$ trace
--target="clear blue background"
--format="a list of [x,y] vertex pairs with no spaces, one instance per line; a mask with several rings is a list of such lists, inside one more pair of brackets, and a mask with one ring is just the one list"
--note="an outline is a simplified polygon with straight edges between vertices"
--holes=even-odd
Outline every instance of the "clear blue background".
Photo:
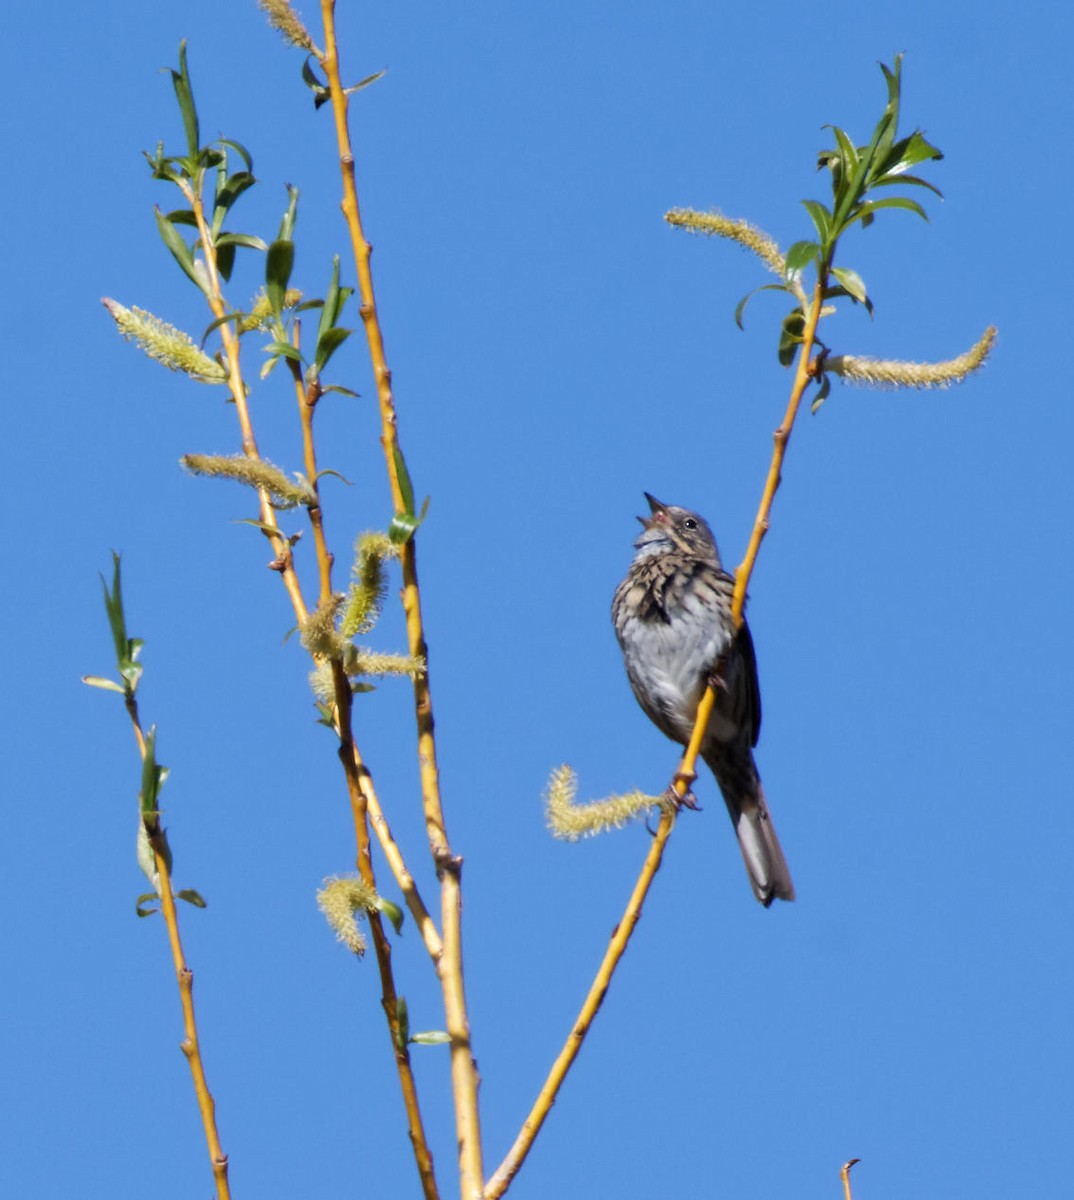
[[[867,279],[877,319],[849,309],[824,326],[835,350],[928,360],[960,353],[994,322],[1001,338],[985,372],[946,394],[843,389],[797,428],[751,594],[766,714],[758,757],[800,900],[765,912],[751,898],[715,786],[698,783],[704,813],[683,818],[607,1003],[512,1196],[837,1197],[839,1165],[857,1155],[856,1199],[1064,1195],[1071,1176],[1071,568],[1069,232],[1072,16],[1059,4],[835,3],[820,12],[797,5],[615,4],[343,6],[346,75],[390,72],[353,106],[359,177],[408,458],[419,494],[433,497],[420,548],[443,779],[453,846],[465,856],[465,952],[490,1172],[506,1151],[576,1011],[648,845],[643,828],[569,847],[545,834],[540,796],[551,766],[572,762],[585,797],[666,785],[677,755],[635,708],[607,617],[647,490],[706,513],[732,566],[744,550],[790,380],[773,355],[780,300],[758,297],[738,333],[733,305],[765,276],[744,251],[667,229],[661,214],[679,204],[751,217],[786,245],[809,232],[801,198],[825,194],[812,163],[833,121],[866,138],[885,101],[877,60],[905,51],[905,117],[945,150],[929,224],[898,212],[849,239],[842,259]],[[158,241],[151,206],[179,203],[146,169],[138,151],[182,139],[166,68],[186,36],[203,128],[247,143],[262,183],[236,208],[235,227],[273,236],[289,180],[301,186],[296,283],[320,295],[334,250],[346,253],[331,123],[299,81],[300,64],[251,5],[18,5],[0,49],[6,129],[4,378],[8,485],[1,962],[5,965],[0,1191],[13,1196],[187,1197],[211,1192],[162,921],[134,918],[136,752],[118,700],[77,683],[111,664],[97,575],[122,550],[132,631],[147,638],[143,715],[158,724],[178,885],[199,887],[211,907],[182,912],[206,1060],[236,1197],[418,1195],[370,960],[359,965],[336,945],[313,900],[322,877],[351,869],[353,834],[330,734],[315,724],[289,608],[239,488],[189,479],[176,466],[183,451],[236,451],[234,413],[217,390],[171,376],[116,338],[99,296],[141,305],[198,334],[209,317]],[[326,480],[329,533],[343,561],[353,533],[390,519],[369,371],[357,336],[338,357],[336,377],[365,395],[327,400],[319,414],[322,459],[356,484]],[[432,906],[405,682],[393,682],[359,703],[358,732],[395,830]],[[457,1193],[445,1050],[414,1051],[443,1194]],[[252,398],[263,453],[292,470],[300,466],[292,394],[280,372]],[[410,923],[394,956],[416,1029],[441,1025],[438,988]],[[241,305],[259,285],[257,255],[246,254],[230,294]],[[391,604],[374,644],[401,650],[402,622]]]

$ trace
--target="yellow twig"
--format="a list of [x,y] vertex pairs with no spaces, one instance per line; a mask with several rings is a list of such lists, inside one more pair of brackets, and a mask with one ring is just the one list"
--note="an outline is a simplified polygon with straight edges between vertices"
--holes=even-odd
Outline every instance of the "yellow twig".
[[[184,1024],[184,1037],[181,1048],[189,1063],[205,1134],[218,1200],[229,1200],[228,1159],[222,1148],[215,1120],[215,1104],[208,1085],[200,1049],[193,998],[193,972],[187,964],[181,942],[174,896],[158,816],[140,815],[139,819],[144,822],[154,856],[162,914],[165,922],[178,983]],[[145,759],[146,745],[134,696],[128,693],[126,704],[141,759]]]
[[[615,931],[577,1019],[510,1151],[487,1184],[483,1200],[494,1200],[504,1194],[522,1164],[545,1118],[602,1002],[613,973],[623,953],[639,917],[642,904],[658,869],[674,820],[670,812],[662,818],[623,917]],[[774,450],[762,498],[745,559],[737,571],[732,611],[736,624],[741,626],[747,586],[768,524],[773,498],[779,485],[782,462],[801,398],[812,376],[811,357],[823,300],[823,284],[818,281],[808,313],[789,403],[783,422],[774,434]],[[696,776],[696,761],[715,701],[714,690],[708,687],[699,704],[692,735],[672,786],[681,800]]]
[[[318,565],[320,586],[319,603],[324,605],[332,594],[331,574],[334,558],[328,548],[323,527],[323,515],[320,503],[316,456],[313,429],[313,417],[315,406],[320,396],[320,385],[318,380],[308,387],[304,381],[300,363],[287,359],[293,377],[302,432],[305,474],[307,481],[317,497],[317,503],[309,506],[308,511],[313,534]],[[300,322],[296,319],[293,326],[292,341],[296,351],[300,346]]]
[[[409,1132],[425,1200],[439,1200],[431,1153],[425,1134],[408,1048],[402,1037],[398,1017],[397,997],[391,965],[391,950],[379,912],[371,911],[368,915],[382,985],[382,1003],[392,1038],[395,1060],[407,1117]],[[362,784],[363,776],[368,782],[368,773],[359,771],[359,759],[350,723],[353,697],[348,680],[339,662],[333,662],[337,701],[337,717],[340,742],[339,755],[346,777],[357,842],[357,864],[362,881],[375,893],[376,885],[371,856],[365,794]]]
[[439,959],[443,951],[443,944],[436,926],[422,899],[415,882],[407,867],[382,810],[371,776],[362,759],[358,747],[353,744],[353,757],[369,820],[372,825],[390,868],[402,893],[406,904],[418,928],[430,957],[435,961]]
[[[669,807],[662,816],[623,914],[612,935],[605,953],[571,1030],[512,1146],[484,1188],[483,1200],[496,1200],[505,1193],[522,1165],[551,1110],[559,1090],[578,1053],[603,1002],[615,970],[624,953],[641,915],[642,906],[662,861],[665,848],[675,822],[675,811]],[[672,786],[680,800],[686,795],[696,774],[695,767],[715,699],[713,690],[709,687],[700,701],[692,735],[675,776]]]
[[844,1190],[844,1200],[852,1200],[852,1194],[849,1175],[852,1167],[861,1160],[857,1158],[853,1158],[845,1163],[841,1169],[840,1175]]
[[[406,1045],[401,1043],[390,947],[378,912],[368,914],[382,987],[382,1000],[394,1052],[411,1138],[426,1200],[439,1200],[432,1163],[418,1105],[416,1088]],[[353,695],[340,663],[333,663],[336,716],[340,741],[340,756],[347,782],[357,842],[357,863],[362,880],[375,891],[376,886],[370,854],[366,807],[354,765],[357,754],[350,725]],[[240,368],[239,341],[227,321],[219,326],[229,366],[229,383],[239,419],[244,453],[250,458],[260,460]],[[309,616],[295,569],[290,546],[280,533],[265,489],[259,489],[261,521],[271,529],[277,567],[289,595],[300,626]],[[217,318],[227,312],[220,287],[216,259],[200,196],[187,189],[201,238],[210,282],[209,304]],[[317,392],[307,392],[299,369],[293,370],[303,436],[305,464],[309,482],[318,495],[312,419]],[[319,504],[308,506],[317,550],[321,603],[331,596],[331,557],[324,537],[322,516]],[[293,344],[298,345],[299,330],[296,322]]]
[[818,322],[820,318],[826,280],[818,279],[807,315],[788,406],[782,422],[773,435],[774,449],[761,501],[745,556],[735,573],[735,586],[732,604],[732,615],[736,626],[741,626],[749,581],[753,571],[760,545],[769,527],[769,518],[774,497],[780,483],[783,460],[802,396],[812,377],[812,354]]
[[[228,366],[229,387],[239,420],[244,455],[253,459],[261,459],[252,426],[240,362],[239,341],[229,321],[224,321],[218,326]],[[290,545],[279,530],[268,493],[262,487],[259,491],[259,517],[262,523],[272,531],[271,540],[275,555],[274,567],[278,569],[299,621],[309,615],[293,565],[293,557]],[[202,197],[194,187],[184,183],[182,187],[193,211],[210,284],[208,301],[215,318],[223,318],[227,312],[221,289],[214,244],[205,217]]]
[[[440,793],[428,670],[413,680],[420,778],[427,833],[441,888],[442,952],[436,962],[444,1000],[446,1028],[450,1038],[461,1190],[464,1200],[476,1200],[482,1190],[483,1172],[478,1101],[478,1074],[473,1056],[463,977],[461,926],[461,858],[454,855],[448,842]],[[387,472],[395,511],[405,510],[397,463],[397,417],[371,273],[371,248],[362,228],[348,122],[348,101],[340,77],[334,0],[321,0],[325,49],[320,62],[329,86],[340,159],[343,194],[342,207],[351,240],[356,267],[361,312],[376,384]],[[415,543],[412,537],[402,547],[400,557],[403,580],[403,604],[411,656],[429,662],[421,609]]]

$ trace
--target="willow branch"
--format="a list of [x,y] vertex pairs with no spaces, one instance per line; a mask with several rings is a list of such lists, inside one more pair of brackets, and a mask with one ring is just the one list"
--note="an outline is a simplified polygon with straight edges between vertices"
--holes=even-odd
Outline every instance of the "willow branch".
[[[162,912],[166,926],[179,989],[184,1025],[184,1038],[180,1047],[189,1064],[205,1135],[216,1189],[217,1200],[229,1200],[228,1159],[222,1148],[215,1120],[215,1104],[209,1088],[200,1049],[193,998],[193,973],[186,962],[181,940],[175,903],[166,853],[158,816],[142,816],[153,852]],[[126,703],[141,758],[145,759],[146,743],[138,714],[137,704],[132,694],[127,694]]]
[[[319,603],[326,603],[332,593],[331,575],[334,558],[328,548],[324,531],[323,515],[320,503],[319,486],[313,429],[313,418],[315,406],[320,396],[319,380],[307,386],[299,363],[288,358],[287,362],[293,377],[302,433],[305,476],[318,501],[307,508],[312,529],[319,574]],[[292,342],[296,350],[300,347],[300,322],[296,319],[293,327]]]
[[[484,1200],[494,1200],[504,1194],[521,1165],[540,1129],[600,1007],[614,971],[621,958],[640,915],[641,907],[658,869],[674,817],[665,812],[621,921],[616,929],[576,1021],[512,1147],[485,1187]],[[779,485],[784,455],[804,391],[812,377],[811,357],[823,300],[823,282],[818,280],[807,316],[788,407],[783,420],[774,435],[774,450],[762,498],[745,558],[737,571],[732,613],[737,626],[742,623],[746,591],[761,542],[768,528],[771,505]],[[692,735],[672,786],[680,800],[696,777],[696,761],[716,698],[710,685],[699,703]]]
[[[483,1173],[478,1102],[478,1074],[473,1055],[463,976],[461,925],[461,859],[452,853],[447,837],[440,791],[428,670],[413,680],[422,801],[428,839],[440,882],[443,949],[436,963],[444,1000],[446,1028],[450,1038],[461,1190],[464,1200],[473,1200],[481,1194]],[[340,160],[343,195],[342,206],[355,258],[362,317],[376,384],[387,472],[396,513],[405,509],[397,462],[397,417],[371,273],[371,248],[362,228],[348,122],[348,101],[340,79],[334,0],[321,0],[325,50],[320,62],[329,86]],[[429,662],[420,601],[415,542],[413,536],[402,546],[400,556],[403,580],[403,603],[410,654]]]
[[[219,327],[228,367],[228,384],[239,420],[244,455],[253,459],[261,459],[252,425],[240,361],[239,341],[229,321],[223,321]],[[259,516],[263,525],[268,528],[275,556],[273,565],[278,571],[291,600],[297,619],[301,622],[308,613],[293,564],[293,556],[290,545],[280,530],[267,491],[259,487]],[[203,201],[199,191],[184,182],[182,186],[194,214],[209,280],[208,302],[215,317],[222,320],[227,313],[217,267],[215,247],[205,217]]]
[[[485,1186],[482,1200],[496,1200],[505,1193],[522,1165],[551,1110],[560,1089],[577,1056],[606,995],[613,976],[641,916],[642,907],[661,864],[665,848],[675,823],[675,807],[670,805],[664,811],[623,914],[616,927],[577,1017],[542,1087],[511,1148]],[[708,687],[699,704],[691,737],[671,786],[680,801],[686,795],[696,775],[696,763],[715,700],[714,691]]]
[[773,500],[781,481],[781,470],[787,447],[803,394],[813,375],[812,353],[821,312],[826,278],[818,278],[811,304],[808,309],[788,406],[782,422],[773,435],[774,448],[761,500],[745,556],[735,572],[735,585],[732,603],[732,615],[737,627],[742,624],[747,590],[761,543],[769,527],[769,521]]
[[[382,986],[382,1003],[390,1031],[411,1141],[425,1200],[439,1200],[431,1153],[423,1125],[409,1052],[399,1024],[398,1001],[391,965],[391,949],[379,912],[371,910],[368,915]],[[352,691],[341,664],[333,664],[338,730],[340,741],[339,756],[345,773],[356,833],[358,870],[362,881],[375,892],[376,884],[370,851],[369,831],[362,779],[368,780],[368,772],[358,770],[360,762],[351,727]]]
[[[412,1144],[426,1200],[438,1200],[431,1155],[423,1128],[409,1054],[400,1033],[390,947],[378,912],[368,915],[382,986],[382,1001],[394,1052]],[[351,731],[350,716],[353,694],[340,664],[334,663],[335,703],[340,744],[339,753],[346,777],[357,842],[357,864],[362,880],[374,890],[376,885],[370,854],[366,809],[354,764],[357,752]],[[325,540],[320,505],[312,424],[313,410],[318,396],[312,387],[307,391],[299,369],[293,371],[303,436],[304,460],[308,479],[318,497],[318,504],[308,506],[317,554],[322,602],[330,595],[332,558]],[[229,383],[239,419],[244,453],[250,458],[260,460],[239,363],[239,340],[226,320],[219,326],[229,368]],[[296,618],[301,625],[308,615],[289,545],[278,528],[267,491],[259,489],[261,521],[270,529],[279,572],[292,602]],[[201,237],[210,284],[209,302],[216,318],[227,312],[220,286],[215,252],[205,219],[200,195],[190,188],[188,195]],[[300,331],[297,322],[293,336],[297,348]]]
[[852,1193],[849,1176],[851,1168],[861,1160],[857,1158],[852,1158],[842,1166],[840,1174],[844,1192],[844,1200],[852,1200]]
[[436,926],[422,899],[416,884],[407,867],[382,810],[371,775],[363,761],[356,743],[353,743],[353,758],[369,821],[375,832],[389,866],[422,937],[423,942],[431,958],[436,962],[443,953],[443,944]]

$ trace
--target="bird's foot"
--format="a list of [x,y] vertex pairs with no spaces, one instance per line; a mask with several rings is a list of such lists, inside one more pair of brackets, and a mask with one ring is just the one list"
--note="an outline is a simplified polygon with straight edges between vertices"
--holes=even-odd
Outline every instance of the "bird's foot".
[[722,693],[727,694],[729,690],[728,685],[723,675],[719,662],[707,676],[707,683],[717,695]]
[[[697,776],[693,774],[677,773],[673,781],[664,794],[663,798],[665,802],[677,812],[684,808],[694,811],[701,811],[701,807],[691,790],[691,786]],[[680,793],[676,785],[684,785],[684,790]]]

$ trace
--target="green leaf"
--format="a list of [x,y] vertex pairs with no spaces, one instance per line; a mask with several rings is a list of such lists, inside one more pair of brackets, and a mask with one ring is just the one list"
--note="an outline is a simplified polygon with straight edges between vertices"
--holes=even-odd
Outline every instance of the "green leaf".
[[240,143],[232,139],[224,138],[218,139],[219,144],[230,148],[236,151],[242,159],[247,172],[252,172],[253,165],[251,156],[246,148]]
[[284,300],[293,268],[295,251],[293,241],[284,239],[275,241],[268,247],[265,272],[266,286],[266,294],[277,320],[282,320]]
[[428,1045],[449,1044],[451,1040],[450,1036],[446,1031],[427,1031],[417,1032],[412,1035],[409,1040],[411,1044]]
[[397,994],[396,1001],[396,1017],[398,1026],[397,1041],[397,1048],[404,1052],[409,1039],[410,1033],[408,1009],[405,997]]
[[236,311],[217,318],[210,322],[203,332],[200,343],[200,347],[203,348],[208,337],[215,329],[224,324],[231,322],[240,323],[246,318],[247,314],[241,311]]
[[182,116],[189,154],[192,159],[198,155],[200,147],[199,127],[187,64],[186,53],[186,43],[185,39],[180,42],[179,55],[179,71],[171,70],[173,85]]
[[319,336],[315,350],[314,364],[318,372],[326,365],[335,352],[354,331],[349,329],[336,326],[327,330]]
[[144,918],[153,915],[159,911],[157,908],[146,908],[142,906],[148,902],[161,899],[155,891],[141,894],[136,898],[136,913],[139,918]]
[[401,934],[405,915],[400,907],[378,895],[376,899],[375,907],[380,912],[390,921],[397,935]]
[[414,501],[413,486],[403,454],[398,442],[392,443],[393,458],[403,504],[403,511],[409,514],[413,514]]
[[360,394],[356,391],[340,385],[329,385],[322,388],[322,395],[333,392],[342,394],[352,398],[359,398]]
[[826,373],[822,378],[811,404],[811,414],[815,415],[824,401],[830,393],[831,387],[831,382],[830,377]]
[[822,204],[813,200],[802,200],[802,204],[810,215],[822,244],[826,244],[830,238],[832,219],[832,213]]
[[274,341],[263,347],[265,351],[277,356],[300,363],[303,361],[301,353],[297,348],[287,342],[281,341]]
[[231,245],[249,248],[261,251],[265,251],[269,248],[267,243],[258,236],[239,233],[224,232],[216,239],[216,247]]
[[184,901],[196,907],[203,909],[207,907],[207,903],[200,894],[194,889],[186,888],[176,892],[176,898]]
[[155,762],[155,726],[151,726],[145,737],[145,748],[139,802],[143,817],[156,818],[159,811],[158,798],[162,780],[162,768]]
[[785,256],[785,270],[788,277],[799,273],[816,260],[822,248],[818,243],[811,241],[799,241],[792,244]]
[[302,69],[302,79],[314,94],[315,110],[319,108],[330,99],[330,89],[316,77],[310,64],[312,55],[308,55]]
[[184,272],[208,298],[210,292],[208,284],[195,269],[193,253],[173,225],[156,206],[154,210],[158,228],[163,241]]
[[103,677],[95,676],[82,676],[81,681],[88,686],[116,692],[122,695],[126,695],[126,689],[112,680]]
[[215,200],[216,210],[224,213],[228,212],[240,196],[257,182],[253,174],[247,171],[240,171],[226,178],[223,184],[218,190]]
[[945,198],[941,190],[930,182],[918,176],[907,174],[881,177],[874,181],[873,188],[898,185],[917,186],[925,187],[941,199]]
[[103,576],[100,576],[104,595],[104,601],[113,641],[117,664],[123,664],[131,658],[131,650],[126,630],[124,609],[121,588],[121,557],[113,550],[113,575],[112,588],[110,592]]
[[318,338],[322,337],[328,330],[337,324],[339,316],[346,299],[351,293],[351,289],[339,289],[339,255],[334,255],[333,260],[332,272],[328,290],[322,304],[318,332]]
[[166,219],[174,225],[180,224],[197,228],[197,221],[195,215],[192,210],[186,209],[177,209],[166,214]]
[[800,309],[795,309],[785,317],[782,323],[778,351],[779,362],[784,366],[790,366],[793,362],[805,328],[805,317]]
[[826,126],[831,129],[836,140],[843,171],[848,175],[856,169],[859,159],[858,153],[852,141],[843,129],[837,126]]
[[297,202],[299,194],[299,189],[288,183],[286,187],[289,199],[287,208],[281,220],[281,224],[277,237],[277,241],[292,241],[296,219]]
[[386,74],[386,70],[383,69],[375,73],[366,77],[355,84],[344,89],[344,94],[348,96],[354,94],[376,82]]
[[856,272],[848,268],[831,267],[831,273],[840,283],[849,295],[856,301],[871,308],[864,282]]
[[919,163],[932,160],[939,161],[944,157],[942,152],[926,140],[920,130],[915,130],[913,134],[893,145],[885,159],[879,165],[879,175],[897,175],[905,172]]
[[216,256],[217,271],[221,278],[226,282],[230,281],[235,259],[235,244],[217,245]]
[[859,219],[863,219],[863,227],[866,223],[866,219],[870,220],[877,211],[884,209],[904,209],[915,213],[927,221],[928,217],[923,207],[917,202],[905,197],[892,197],[884,199],[866,202],[855,212],[848,222],[848,225]]
[[333,476],[339,479],[348,486],[353,486],[353,482],[348,479],[335,469],[327,468],[322,468],[315,474],[315,481],[319,481],[323,476]]
[[269,538],[280,536],[280,532],[279,528],[257,519],[249,518],[243,518],[239,519],[234,519],[235,523],[244,523],[259,529]]
[[743,318],[745,307],[752,298],[761,291],[770,290],[790,293],[790,289],[784,284],[765,284],[754,289],[748,293],[741,299],[736,307],[734,318],[736,323],[740,329],[744,329]]

